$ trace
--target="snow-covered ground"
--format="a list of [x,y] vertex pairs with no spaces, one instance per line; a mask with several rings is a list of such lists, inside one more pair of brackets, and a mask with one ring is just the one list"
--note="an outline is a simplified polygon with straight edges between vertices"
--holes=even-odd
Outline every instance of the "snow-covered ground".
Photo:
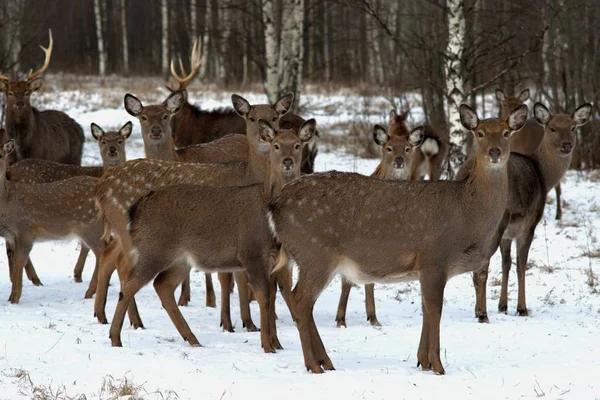
[[[144,398],[192,398],[213,399],[274,397],[293,398],[420,398],[447,396],[454,398],[600,398],[600,286],[588,284],[591,268],[597,282],[600,269],[600,243],[597,238],[600,227],[600,174],[568,173],[563,185],[565,204],[562,223],[554,221],[554,204],[548,206],[533,243],[527,275],[527,297],[530,317],[516,317],[516,270],[510,277],[508,315],[496,313],[500,273],[499,254],[492,259],[488,293],[489,324],[479,324],[474,317],[474,294],[470,274],[454,277],[447,286],[441,328],[442,359],[447,375],[439,376],[416,369],[416,354],[421,328],[421,305],[418,284],[376,285],[376,307],[382,328],[371,328],[364,317],[364,288],[353,289],[347,313],[348,328],[336,328],[334,321],[341,281],[336,277],[315,305],[315,320],[337,371],[315,376],[305,371],[298,334],[282,299],[278,299],[278,334],[284,349],[275,354],[263,354],[257,333],[245,333],[238,318],[235,334],[220,331],[218,309],[204,307],[204,274],[193,273],[191,305],[182,312],[204,348],[191,348],[180,338],[150,285],[136,296],[146,330],[123,329],[123,348],[111,348],[108,336],[109,325],[99,325],[93,315],[93,300],[82,299],[93,269],[93,256],[88,257],[83,283],[73,283],[72,272],[78,253],[76,241],[36,244],[31,257],[45,286],[37,287],[26,281],[20,304],[0,303],[0,394],[0,398],[117,398],[119,389],[129,389]],[[116,129],[132,118],[116,103],[113,109],[93,106],[94,102],[64,102],[84,128],[89,138],[89,122]],[[338,151],[317,156],[317,170],[336,169],[370,174],[378,163]],[[304,96],[305,102],[314,106],[318,123],[334,124],[333,117],[324,105],[335,102],[326,96]],[[6,257],[0,255],[0,297],[8,298],[10,287]],[[143,156],[138,122],[134,120],[135,131],[128,146],[129,158]],[[228,105],[228,94],[207,102],[203,96],[189,95],[207,107]],[[86,142],[84,163],[99,163],[94,141]],[[110,289],[107,309],[110,320],[118,296],[116,277]],[[375,97],[370,104],[376,104],[373,118],[386,115],[384,99]],[[237,297],[234,293],[232,317],[239,316]],[[252,303],[253,321],[259,322],[258,306]],[[265,101],[262,95],[246,94],[250,101]],[[344,100],[355,106],[365,102],[359,97]]]

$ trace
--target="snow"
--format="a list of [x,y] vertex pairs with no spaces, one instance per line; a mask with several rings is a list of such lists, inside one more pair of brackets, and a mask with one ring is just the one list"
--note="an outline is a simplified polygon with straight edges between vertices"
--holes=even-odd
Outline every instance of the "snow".
[[[143,398],[265,398],[265,389],[279,398],[327,397],[367,399],[440,397],[509,399],[520,398],[598,398],[600,367],[600,287],[587,285],[590,267],[598,280],[600,246],[597,235],[600,227],[599,174],[569,172],[563,184],[563,222],[554,221],[555,204],[548,206],[533,243],[527,275],[527,299],[530,317],[516,317],[516,269],[511,270],[508,316],[495,311],[499,295],[500,259],[497,253],[492,260],[488,290],[489,324],[479,324],[474,316],[474,291],[469,273],[461,275],[448,282],[441,325],[441,356],[447,375],[439,376],[416,369],[416,354],[421,328],[421,305],[418,284],[375,285],[377,316],[383,327],[371,328],[366,320],[363,288],[353,288],[346,319],[349,328],[336,328],[334,321],[341,285],[337,276],[319,299],[313,312],[325,345],[337,370],[316,376],[305,371],[299,336],[282,299],[277,297],[278,333],[284,349],[274,354],[263,354],[258,333],[245,333],[240,323],[237,293],[232,294],[232,317],[236,326],[236,333],[221,332],[218,309],[204,307],[204,273],[192,274],[192,302],[181,310],[204,348],[191,348],[179,336],[150,284],[136,296],[146,330],[134,330],[125,325],[122,335],[124,348],[111,348],[108,336],[109,325],[99,325],[93,315],[93,300],[82,299],[94,267],[94,256],[88,257],[82,283],[75,283],[71,277],[78,253],[76,241],[38,243],[30,255],[44,286],[39,288],[25,281],[20,305],[0,304],[0,399],[30,398],[44,390],[61,398],[83,396],[88,399],[117,397],[109,388],[111,381],[116,387],[128,379]],[[129,119],[135,126],[128,148],[129,159],[143,156],[138,123],[115,104],[115,108],[93,108],[79,105],[71,113],[84,127],[87,137],[84,164],[100,163],[94,141],[90,138],[89,124],[92,120],[105,128],[118,128]],[[333,169],[371,174],[378,160],[367,160],[339,151],[319,153],[316,168],[321,171]],[[118,297],[118,279],[113,278],[106,309],[110,320]],[[9,297],[10,283],[6,271],[0,279],[0,296]],[[199,95],[203,107],[227,106],[228,96],[209,102]],[[334,101],[324,96],[305,96],[306,102],[321,105]],[[322,107],[317,112],[317,121],[330,122]],[[256,302],[251,305],[254,322],[260,321]],[[244,94],[252,102],[265,100],[264,96]],[[1,269],[8,271],[6,257],[0,257]],[[401,237],[401,231],[390,234],[400,240],[419,240]],[[351,106],[361,102],[360,97],[347,100]],[[387,115],[383,107],[378,115]]]

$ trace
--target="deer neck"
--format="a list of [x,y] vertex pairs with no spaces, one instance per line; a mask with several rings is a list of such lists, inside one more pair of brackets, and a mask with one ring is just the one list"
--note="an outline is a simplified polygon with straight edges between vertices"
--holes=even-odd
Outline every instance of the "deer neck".
[[468,192],[472,195],[474,199],[483,203],[485,208],[504,212],[508,199],[509,184],[508,175],[508,168],[507,163],[501,168],[490,168],[488,164],[485,167],[480,165],[481,161],[475,158],[472,172],[467,181]]
[[257,149],[253,151],[251,150],[249,153],[249,158],[247,166],[247,175],[251,182],[264,182],[268,173],[269,155],[268,153],[262,153]]
[[178,161],[178,157],[176,151],[175,145],[172,137],[169,137],[164,143],[157,145],[149,143],[144,143],[146,158],[167,161]]
[[293,177],[288,178],[283,174],[281,170],[277,171],[273,171],[271,167],[267,170],[267,174],[264,181],[263,190],[263,202],[267,204],[277,197],[280,194],[283,187],[286,183],[292,180],[295,176],[300,174],[293,174]]
[[572,152],[570,156],[561,157],[556,154],[557,150],[552,148],[545,140],[542,140],[541,144],[533,155],[533,157],[539,163],[545,184],[546,190],[548,192],[558,184],[566,172],[570,165],[572,157]]

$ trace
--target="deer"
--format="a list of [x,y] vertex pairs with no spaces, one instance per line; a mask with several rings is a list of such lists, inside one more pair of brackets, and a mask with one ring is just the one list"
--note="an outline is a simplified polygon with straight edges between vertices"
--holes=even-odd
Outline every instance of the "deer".
[[[315,374],[335,369],[326,351],[313,318],[313,304],[337,272],[353,283],[420,281],[421,285],[423,321],[416,365],[439,374],[446,373],[439,356],[440,323],[445,285],[450,277],[482,267],[490,258],[493,243],[498,241],[497,229],[506,219],[505,212],[508,196],[507,162],[510,152],[509,137],[525,125],[528,110],[525,105],[515,109],[507,119],[493,118],[480,120],[475,111],[463,103],[459,109],[462,125],[473,134],[475,141],[475,157],[473,171],[466,181],[401,181],[377,180],[354,173],[330,172],[302,176],[286,185],[276,200],[269,205],[268,212],[274,234],[282,248],[273,271],[277,271],[293,259],[298,267],[298,279],[291,295],[306,368]],[[421,140],[425,129],[421,126],[410,131],[414,141]],[[412,240],[395,240],[398,229]],[[423,204],[428,204],[427,210],[423,210]]]
[[[78,176],[88,176],[99,178],[110,167],[125,161],[126,157],[125,143],[132,131],[132,122],[127,122],[117,131],[105,131],[95,123],[91,123],[90,129],[93,138],[97,140],[103,166],[84,166],[58,163],[39,159],[24,159],[11,165],[7,171],[6,175],[8,179],[14,182],[29,184],[49,183]],[[82,243],[80,253],[74,271],[74,282],[82,282],[83,269],[90,249]],[[42,284],[30,260],[28,260],[25,267],[28,278],[37,286]],[[96,260],[96,270],[84,298],[91,298],[95,292],[97,284],[97,270],[98,260]]]
[[[297,135],[293,130],[275,130],[266,120],[258,119],[260,141],[270,145],[267,174],[264,183],[243,187],[211,188],[194,185],[171,186],[154,191],[144,197],[129,209],[133,261],[122,286],[110,330],[111,345],[122,346],[120,335],[125,312],[136,293],[151,280],[163,306],[184,340],[192,346],[200,346],[199,341],[190,329],[175,301],[174,290],[187,274],[191,266],[207,271],[241,271],[247,275],[260,307],[261,323],[261,345],[265,353],[273,353],[282,347],[277,337],[275,321],[275,279],[270,272],[279,249],[272,235],[265,211],[268,203],[278,195],[284,185],[300,175],[300,165],[303,143],[309,141],[315,130],[315,119],[304,122]],[[165,216],[164,211],[167,204],[169,211]]]
[[[418,180],[427,173],[430,180],[439,180],[441,174],[444,161],[447,156],[450,147],[448,135],[435,130],[429,125],[424,125],[424,141],[415,151],[411,165],[409,176],[409,180]],[[409,110],[399,115],[392,109],[389,115],[388,131],[391,136],[407,136],[409,132],[406,122]]]
[[[268,157],[268,146],[260,140],[258,120],[262,119],[269,122],[275,129],[279,129],[278,124],[280,118],[288,112],[293,100],[293,93],[288,93],[280,98],[274,105],[252,105],[244,98],[235,94],[231,96],[234,109],[246,120],[246,140],[251,144],[247,162],[222,164],[196,163],[185,163],[152,159],[134,160],[123,163],[107,171],[100,180],[96,189],[96,200],[98,207],[106,222],[105,236],[112,232],[114,240],[110,242],[106,250],[101,257],[97,291],[95,300],[94,313],[99,322],[104,324],[108,323],[105,312],[106,295],[110,276],[117,266],[117,272],[128,267],[119,268],[120,260],[126,259],[131,252],[130,236],[127,228],[128,222],[126,211],[142,197],[150,191],[166,186],[189,184],[218,187],[241,186],[264,182],[267,171]],[[247,285],[243,282],[245,274],[235,274],[240,292],[240,303],[243,325],[250,331],[257,329],[251,319],[247,298]],[[221,324],[225,330],[234,331],[227,311],[222,307]],[[171,94],[167,105],[173,100],[179,101],[171,106],[173,111],[181,106],[182,97],[173,98]],[[224,287],[230,287],[230,277],[220,274],[219,279]],[[168,124],[163,128],[168,130]]]
[[[577,141],[576,129],[588,122],[591,115],[591,104],[587,103],[580,106],[571,114],[551,114],[547,107],[541,103],[535,103],[533,111],[536,123],[543,127],[544,134],[540,144],[534,152],[528,156],[524,156],[519,153],[511,153],[508,165],[510,185],[508,211],[510,215],[509,223],[502,235],[502,239],[499,244],[502,258],[502,273],[501,292],[498,305],[499,312],[507,313],[508,293],[508,280],[512,262],[511,257],[511,244],[516,239],[517,249],[517,265],[518,287],[517,316],[529,316],[526,300],[525,279],[528,263],[528,255],[537,225],[543,216],[546,195],[562,178],[570,164],[573,150]],[[479,322],[488,322],[486,299],[486,287],[489,265],[473,273],[473,279],[476,291],[476,300],[475,313]],[[465,165],[456,178],[463,179],[468,175],[469,164]],[[526,129],[531,120],[522,128]],[[494,253],[498,246],[493,249]]]
[[[390,136],[381,125],[375,124],[373,131],[373,139],[376,144],[381,147],[381,160],[376,169],[371,175],[373,178],[385,180],[403,180],[407,178],[407,171],[411,170],[412,160],[421,142],[412,142],[409,135],[402,135]],[[336,316],[336,323],[338,327],[347,326],[345,317],[349,295],[352,287],[352,284],[346,280],[342,280],[342,288]],[[365,284],[365,297],[367,320],[373,326],[381,326],[376,315],[374,296],[374,284]],[[418,139],[423,139],[419,135]]]
[[15,150],[10,154],[10,164],[23,159],[34,158],[58,162],[67,164],[80,165],[83,151],[84,135],[82,127],[62,111],[50,110],[41,111],[31,106],[30,99],[31,94],[40,89],[43,82],[42,75],[49,66],[53,45],[52,34],[49,30],[49,44],[47,48],[40,45],[45,55],[45,60],[43,66],[35,72],[30,71],[24,80],[12,80],[5,76],[0,74],[0,89],[6,97],[6,140],[15,139]]
[[[178,58],[179,72],[176,68],[175,61],[171,60],[170,68],[171,76],[176,84],[167,84],[166,88],[172,93],[179,91],[183,93],[185,98],[184,104],[180,112],[172,116],[171,123],[173,142],[177,148],[184,148],[189,146],[212,142],[224,137],[234,134],[245,134],[246,128],[244,119],[239,116],[233,108],[229,107],[212,110],[203,110],[199,106],[190,104],[188,100],[187,88],[196,76],[201,65],[201,41],[195,40],[193,44],[189,62],[191,71],[186,72],[181,58]],[[317,145],[318,131],[308,144],[304,146],[301,169],[302,173],[312,173],[314,169],[314,161],[318,152]],[[292,113],[288,113],[282,117],[280,124],[282,128],[298,130],[305,121],[302,117]],[[241,140],[240,145],[247,144]]]

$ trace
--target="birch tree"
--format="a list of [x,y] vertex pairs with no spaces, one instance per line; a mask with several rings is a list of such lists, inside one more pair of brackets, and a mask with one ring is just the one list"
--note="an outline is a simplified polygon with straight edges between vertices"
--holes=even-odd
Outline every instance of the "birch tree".
[[197,37],[197,17],[196,0],[190,0],[190,35],[192,39],[192,41],[196,39]]
[[128,47],[127,26],[126,0],[121,0],[121,5],[120,9],[121,15],[120,14],[121,23],[122,53],[123,69],[123,73],[126,77],[129,73],[129,51]]
[[162,35],[161,70],[164,75],[168,76],[169,72],[169,15],[168,0],[161,0],[161,11],[162,31]]
[[274,0],[262,0],[262,16],[264,27],[265,55],[265,72],[266,76],[265,89],[270,104],[274,104],[277,100],[279,91],[278,72],[278,63],[279,57],[278,44],[279,40],[278,39],[275,25],[276,19],[274,3]]
[[219,0],[219,18],[220,36],[218,53],[219,57],[217,76],[220,83],[226,85],[228,82],[226,60],[228,53],[228,46],[231,32],[232,16],[232,11],[230,8],[230,0]]
[[462,55],[464,47],[465,31],[464,0],[448,0],[446,10],[447,14],[448,34],[448,42],[446,50],[444,67],[446,84],[446,92],[448,104],[448,125],[450,136],[451,149],[449,156],[451,179],[454,177],[466,159],[466,135],[460,122],[459,107],[464,100],[464,81],[462,75]]
[[202,53],[201,63],[199,71],[199,78],[201,81],[205,81],[207,76],[209,59],[211,59],[211,47],[209,31],[211,26],[212,17],[211,0],[206,0],[206,3],[204,19],[204,28],[202,36]]
[[99,76],[105,76],[106,72],[106,61],[107,57],[105,43],[104,45],[103,23],[102,8],[101,1],[105,0],[94,0],[94,8],[96,27],[98,58],[99,66],[98,64]]

